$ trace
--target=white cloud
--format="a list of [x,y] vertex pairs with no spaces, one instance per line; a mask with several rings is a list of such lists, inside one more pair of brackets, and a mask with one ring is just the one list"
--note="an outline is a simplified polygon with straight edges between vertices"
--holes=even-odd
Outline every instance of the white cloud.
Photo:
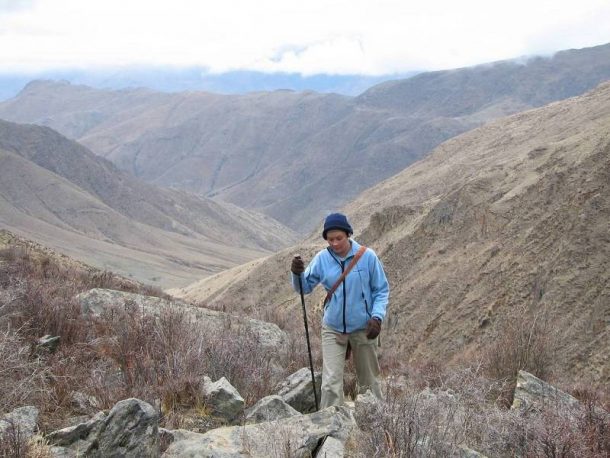
[[180,0],[162,1],[140,0],[37,0],[11,2],[0,0],[0,60],[4,70],[149,64],[182,66],[198,64],[216,72],[239,69],[300,72],[304,74],[323,73],[354,73],[377,74],[402,72],[417,69],[436,69],[457,67],[529,54],[548,53],[559,49],[592,46],[610,41],[610,4],[605,0],[581,0],[574,2],[539,0],[500,2],[477,0],[335,0],[312,0],[297,2],[290,0],[251,0],[215,1]]

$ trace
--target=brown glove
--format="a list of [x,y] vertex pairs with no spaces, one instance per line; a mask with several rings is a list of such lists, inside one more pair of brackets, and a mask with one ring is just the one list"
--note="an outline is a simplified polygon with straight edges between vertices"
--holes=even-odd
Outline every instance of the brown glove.
[[292,259],[291,268],[291,272],[295,274],[295,275],[299,275],[304,272],[305,268],[304,263],[300,256],[298,255]]
[[368,320],[366,328],[366,337],[369,339],[373,339],[377,338],[381,330],[381,322],[377,317],[376,319],[375,317]]

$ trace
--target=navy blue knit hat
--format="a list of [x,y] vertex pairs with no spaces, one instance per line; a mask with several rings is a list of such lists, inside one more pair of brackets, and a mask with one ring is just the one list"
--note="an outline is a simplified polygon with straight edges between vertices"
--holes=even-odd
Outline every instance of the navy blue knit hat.
[[332,213],[327,216],[324,223],[324,227],[322,235],[326,241],[327,236],[327,232],[334,229],[337,230],[342,230],[346,232],[348,236],[353,234],[353,230],[347,219],[346,215],[339,213]]

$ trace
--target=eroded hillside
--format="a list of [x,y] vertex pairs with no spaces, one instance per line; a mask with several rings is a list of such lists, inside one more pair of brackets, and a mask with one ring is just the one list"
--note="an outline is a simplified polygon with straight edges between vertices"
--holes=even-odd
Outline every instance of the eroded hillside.
[[[345,209],[356,228],[356,238],[379,252],[391,282],[391,307],[384,328],[383,345],[396,349],[404,360],[440,361],[477,360],[509,323],[540,328],[553,343],[553,369],[571,378],[608,381],[610,377],[610,188],[610,84],[605,84],[586,95],[506,118],[462,135],[441,145],[428,157],[362,194]],[[288,286],[288,270],[290,255],[300,251],[307,259],[322,245],[317,230],[306,245],[293,247],[254,265],[240,267],[240,280],[229,271],[174,293],[190,298],[224,303],[228,306],[252,311],[262,307],[291,307],[298,314],[298,299]]]
[[81,145],[64,137],[48,128],[0,121],[0,228],[6,228],[101,268],[110,269],[141,280],[166,287],[189,283],[193,280],[267,254],[295,239],[290,230],[271,218],[224,203],[217,202],[180,191],[161,188],[144,182],[120,171],[109,162],[95,155]]

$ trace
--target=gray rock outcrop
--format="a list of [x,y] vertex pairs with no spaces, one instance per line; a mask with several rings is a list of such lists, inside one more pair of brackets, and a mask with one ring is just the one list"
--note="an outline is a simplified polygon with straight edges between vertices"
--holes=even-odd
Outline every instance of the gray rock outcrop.
[[345,407],[331,407],[312,414],[296,416],[277,421],[241,426],[218,428],[203,434],[185,432],[174,432],[174,441],[163,455],[165,457],[204,457],[227,458],[248,456],[253,457],[285,456],[300,457],[311,457],[318,448],[323,438],[328,436],[344,443],[356,425],[351,411]]
[[244,399],[239,393],[228,381],[225,377],[221,377],[218,381],[214,382],[208,377],[204,377],[204,382],[202,388],[202,392],[206,401],[206,405],[212,410],[214,414],[230,421],[238,417],[243,412],[245,403]]
[[260,399],[256,404],[245,411],[245,421],[248,423],[258,423],[272,421],[299,415],[302,414],[285,402],[281,396],[277,395],[271,395]]
[[91,419],[83,423],[52,432],[45,436],[46,441],[54,447],[54,454],[62,456],[81,456],[89,453],[93,453],[96,446],[95,442],[104,426],[105,414],[100,412]]
[[137,399],[132,398],[118,402],[111,410],[107,416],[101,412],[87,422],[50,433],[45,438],[54,447],[53,452],[56,456],[73,456],[104,457],[108,456],[125,457],[158,457],[160,453],[159,448],[158,414],[150,404]]
[[[577,399],[527,372],[522,370],[518,372],[517,383],[514,393],[513,403],[511,409],[526,411],[541,411],[548,407],[561,408],[565,415],[569,416],[572,420],[576,420],[586,413],[586,406]],[[599,407],[593,405],[592,413],[610,422],[610,413]]]
[[367,393],[359,394],[354,402],[354,407],[356,418],[367,418],[374,414],[374,413],[379,406],[380,402],[374,395],[370,389],[365,392]]
[[0,419],[0,438],[6,435],[15,434],[21,440],[25,440],[31,437],[36,433],[39,411],[35,406],[25,406],[13,410]]
[[534,409],[541,410],[550,405],[555,406],[560,405],[576,411],[581,408],[578,400],[570,395],[562,391],[527,372],[520,370],[518,373],[516,387],[514,393],[513,403],[511,408],[525,411]]
[[345,453],[345,444],[341,440],[328,436],[324,441],[324,442],[316,454],[316,458],[343,458]]
[[[277,395],[281,396],[284,401],[299,412],[304,413],[315,412],[315,400],[312,388],[311,370],[305,367],[300,369],[288,377],[278,385],[276,392]],[[321,384],[321,373],[316,371],[315,376],[316,389],[319,402],[321,396],[320,392]]]
[[215,330],[228,328],[252,333],[263,348],[271,353],[280,354],[287,348],[288,336],[277,325],[258,320],[234,316],[218,311],[192,306],[180,301],[171,301],[156,297],[105,289],[95,288],[76,296],[83,312],[90,315],[99,316],[105,311],[115,308],[126,309],[131,307],[150,315],[157,316],[165,309],[175,307],[186,313],[190,320],[200,325],[206,329]]

